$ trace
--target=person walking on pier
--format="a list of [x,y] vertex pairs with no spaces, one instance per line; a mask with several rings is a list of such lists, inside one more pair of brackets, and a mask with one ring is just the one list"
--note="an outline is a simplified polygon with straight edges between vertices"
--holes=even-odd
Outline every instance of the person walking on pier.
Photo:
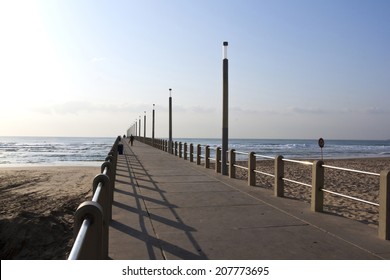
[[134,136],[132,135],[131,134],[130,139],[131,146],[133,146]]

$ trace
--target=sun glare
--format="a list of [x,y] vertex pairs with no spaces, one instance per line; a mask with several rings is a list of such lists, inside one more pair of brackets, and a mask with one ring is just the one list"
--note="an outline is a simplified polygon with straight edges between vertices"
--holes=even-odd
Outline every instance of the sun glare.
[[1,4],[0,27],[3,35],[0,54],[1,58],[0,74],[3,82],[0,85],[3,101],[10,107],[17,102],[19,108],[21,104],[33,106],[42,102],[50,102],[53,98],[53,93],[56,87],[61,84],[63,77],[63,70],[60,62],[56,55],[55,50],[45,28],[39,5],[34,1],[6,1]]

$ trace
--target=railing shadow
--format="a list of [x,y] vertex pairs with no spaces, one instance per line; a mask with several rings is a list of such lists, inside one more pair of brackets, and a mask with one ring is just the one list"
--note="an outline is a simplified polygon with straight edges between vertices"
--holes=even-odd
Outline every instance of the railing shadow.
[[[129,213],[127,215],[134,215],[138,220],[138,225],[132,226],[113,220],[110,226],[136,239],[144,242],[150,259],[158,259],[156,251],[161,251],[163,259],[166,259],[165,252],[181,259],[189,259],[193,260],[200,259],[208,259],[202,251],[198,243],[193,236],[192,233],[195,229],[185,224],[179,216],[176,210],[177,206],[169,202],[164,190],[161,190],[158,185],[152,178],[152,177],[144,167],[139,159],[133,152],[130,146],[126,144],[124,156],[118,158],[118,167],[123,172],[125,167],[128,178],[117,175],[116,181],[129,188],[125,190],[116,188],[115,192],[119,194],[128,196],[133,203],[127,204],[113,200],[113,206]],[[163,225],[183,232],[190,242],[195,250],[190,251],[175,244],[166,241],[159,238],[155,231],[153,224],[157,222]],[[147,201],[165,208],[169,210],[175,219],[170,219],[151,213],[152,209],[147,208]],[[153,198],[142,193],[143,189],[145,191],[153,191]],[[140,182],[147,182],[149,186],[141,185]],[[152,230],[148,225],[152,224]]]

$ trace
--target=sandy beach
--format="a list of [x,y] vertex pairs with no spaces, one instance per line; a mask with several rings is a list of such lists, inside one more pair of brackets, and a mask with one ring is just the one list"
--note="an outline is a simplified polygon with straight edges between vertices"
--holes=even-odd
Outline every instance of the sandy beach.
[[71,248],[73,233],[73,216],[79,204],[92,197],[92,181],[95,175],[99,173],[99,167],[21,167],[19,168],[0,168],[0,198],[1,202],[0,209],[0,259],[66,259],[67,255]]
[[[92,180],[99,171],[98,167],[32,167],[28,168],[0,168],[0,198],[2,202],[0,206],[0,259],[65,259],[71,248],[73,233],[73,216],[77,207],[81,202],[91,199]],[[379,184],[379,177],[325,169],[325,188],[373,202],[378,202]],[[378,213],[378,207],[372,206],[327,194],[325,194],[325,211],[365,223],[369,226],[377,227]],[[325,164],[379,173],[386,169],[390,169],[390,158],[368,159],[326,160]],[[285,177],[291,179],[311,184],[311,166],[285,162]],[[311,190],[307,187],[285,182],[285,199],[298,199],[310,203]],[[257,188],[273,189],[273,178],[257,174]],[[257,162],[257,169],[269,173],[274,174],[274,160],[266,160]],[[247,171],[237,168],[237,178],[247,179]]]

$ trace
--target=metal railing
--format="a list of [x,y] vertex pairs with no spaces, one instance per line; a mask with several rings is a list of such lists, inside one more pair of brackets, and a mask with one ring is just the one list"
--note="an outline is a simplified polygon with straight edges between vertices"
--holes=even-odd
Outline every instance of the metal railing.
[[[358,198],[350,196],[345,194],[339,193],[323,188],[322,187],[321,191],[328,193],[332,195],[341,197],[356,201],[378,207],[381,206],[377,203]],[[380,177],[380,174],[378,173],[363,171],[352,169],[340,167],[337,167],[323,164],[322,167],[325,168],[342,171],[355,173],[373,176],[376,176]]]
[[93,181],[93,196],[91,201],[87,201],[80,204],[76,211],[74,219],[74,242],[68,260],[75,260],[82,259],[87,260],[108,259],[108,254],[109,222],[112,218],[112,212],[113,192],[115,185],[116,168],[118,149],[120,138],[119,136],[115,141],[103,164],[101,166],[101,174],[96,175]]
[[[231,149],[229,152],[229,160],[227,164],[229,165],[229,178],[236,178],[236,168],[246,170],[248,175],[248,186],[256,186],[256,174],[258,174],[274,178],[274,195],[280,197],[284,197],[284,183],[287,182],[300,185],[311,188],[311,211],[323,212],[324,193],[338,196],[374,206],[379,207],[378,236],[383,239],[390,240],[390,171],[386,170],[380,173],[376,173],[326,165],[321,161],[305,161],[285,158],[279,155],[274,157],[253,153],[242,152]],[[338,193],[324,188],[324,170],[325,168],[374,176],[379,176],[380,180],[379,203],[371,202],[345,194]],[[205,146],[197,145],[196,151],[194,151],[192,142],[190,145],[190,162],[193,162],[193,157],[196,156],[196,163],[200,166],[202,158],[204,160],[206,169],[210,167],[210,160],[215,162],[216,172],[221,172],[218,151],[219,147],[215,148],[211,148],[207,145]],[[311,167],[312,175],[311,184],[284,177],[284,162],[303,165]],[[275,168],[273,174],[256,169],[256,158],[273,159]],[[247,166],[237,164],[236,159],[236,155],[248,156]],[[168,152],[168,141],[164,140],[157,140],[158,145],[156,147]],[[177,146],[175,141],[175,154],[181,156],[181,151],[177,152],[177,147],[181,150],[181,145]],[[210,157],[210,149],[216,149],[215,158]],[[204,147],[204,154],[202,154],[202,147]]]

